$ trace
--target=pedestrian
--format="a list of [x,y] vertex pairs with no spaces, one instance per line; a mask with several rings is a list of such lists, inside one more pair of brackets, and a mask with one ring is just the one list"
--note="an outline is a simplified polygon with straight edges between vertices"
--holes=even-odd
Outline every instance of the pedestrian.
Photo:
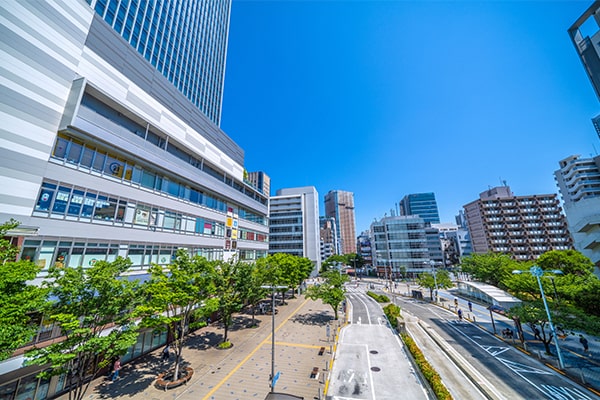
[[535,326],[534,325],[533,330],[535,339],[539,340],[543,340],[541,338],[539,329]]
[[468,305],[469,311],[472,312],[472,304],[469,300]]
[[168,343],[163,350],[162,353],[162,361],[168,361],[170,358],[170,346]]
[[458,307],[458,299],[456,298],[455,297],[454,302],[455,307]]
[[579,335],[580,337],[580,339],[579,340],[582,345],[584,349],[584,352],[588,352],[589,350],[589,346],[588,341],[583,335]]
[[458,315],[459,320],[462,321],[463,314],[461,309],[458,309],[457,313]]
[[115,362],[114,361],[113,368],[112,381],[116,381],[119,377],[119,372],[121,368],[121,362],[119,357]]

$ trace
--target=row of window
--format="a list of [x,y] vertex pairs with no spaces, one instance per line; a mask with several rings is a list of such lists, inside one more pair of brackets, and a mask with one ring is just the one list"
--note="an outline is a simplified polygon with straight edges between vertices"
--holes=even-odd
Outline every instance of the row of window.
[[[103,176],[125,181],[160,193],[168,195],[222,212],[227,212],[227,205],[225,201],[217,197],[205,193],[168,178],[148,169],[143,169],[131,162],[95,148],[79,140],[60,134],[59,133],[52,156],[57,159],[100,174]],[[240,218],[265,225],[267,219],[240,207],[238,214]]]
[[[132,269],[139,270],[151,264],[168,265],[173,259],[179,246],[175,246],[167,244],[136,244],[104,242],[83,242],[48,240],[33,240],[29,239],[24,241],[21,252],[21,259],[30,260],[40,266],[45,270],[54,265],[74,268],[79,266],[88,267],[92,266],[99,261],[114,261],[119,255],[130,259],[132,263]],[[188,248],[191,254],[198,255],[210,260],[223,260],[223,250],[212,248]],[[239,256],[241,260],[255,260],[266,256],[266,250],[239,250]]]

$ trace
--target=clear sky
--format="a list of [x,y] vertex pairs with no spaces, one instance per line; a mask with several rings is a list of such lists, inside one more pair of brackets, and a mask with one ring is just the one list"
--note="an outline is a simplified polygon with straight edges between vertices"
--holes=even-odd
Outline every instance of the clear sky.
[[372,221],[389,213],[406,193],[435,192],[442,222],[451,222],[464,204],[477,199],[480,192],[506,181],[516,195],[558,192],[553,176],[560,160],[576,153],[588,157],[600,149],[600,142],[589,119],[600,113],[600,106],[566,30],[593,2],[589,1],[267,1],[233,0],[221,128],[245,150],[245,168],[249,171],[263,170],[272,178],[271,194],[280,188],[315,186],[321,199],[320,214],[324,215],[323,196],[330,190],[354,191],[357,232],[368,229]]

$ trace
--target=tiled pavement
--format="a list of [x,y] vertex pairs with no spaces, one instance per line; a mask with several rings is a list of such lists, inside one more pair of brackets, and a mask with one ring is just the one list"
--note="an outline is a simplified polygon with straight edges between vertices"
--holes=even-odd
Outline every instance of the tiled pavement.
[[[269,376],[271,372],[271,315],[256,316],[259,323],[258,328],[247,328],[251,320],[251,315],[241,314],[236,317],[235,326],[229,331],[229,339],[235,345],[229,350],[220,350],[215,347],[222,339],[223,330],[219,323],[203,328],[189,336],[183,353],[185,362],[194,369],[194,375],[187,385],[166,391],[158,389],[154,385],[157,374],[167,369],[168,365],[159,360],[161,349],[125,365],[121,372],[121,378],[113,383],[104,378],[95,379],[85,397],[90,400],[107,398],[122,399],[169,400],[173,399],[192,400],[233,400],[264,399],[269,391]],[[332,323],[331,333],[337,332],[338,322],[333,322],[333,311],[330,306],[300,296],[286,301],[286,305],[277,307],[278,311],[275,318],[275,373],[280,372],[280,377],[275,386],[276,391],[312,399],[319,398],[319,394],[323,392],[325,379],[324,371],[332,357],[333,342],[328,342],[326,324]],[[309,377],[314,367],[320,368],[317,379]],[[321,347],[327,348],[323,356],[318,354]]]

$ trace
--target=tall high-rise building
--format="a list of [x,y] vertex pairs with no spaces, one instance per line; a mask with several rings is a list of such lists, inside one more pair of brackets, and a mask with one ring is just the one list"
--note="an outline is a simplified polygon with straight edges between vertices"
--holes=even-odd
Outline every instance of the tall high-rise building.
[[[118,255],[129,258],[133,265],[128,274],[143,274],[151,264],[168,265],[179,247],[210,259],[226,259],[236,256],[243,260],[264,257],[268,251],[268,197],[244,181],[244,151],[213,122],[218,122],[224,61],[224,45],[227,34],[228,2],[210,1],[111,1],[58,0],[54,1],[0,1],[2,56],[0,60],[0,108],[2,116],[0,167],[0,222],[13,218],[21,222],[19,229],[9,234],[21,246],[20,258],[29,259],[42,267],[42,275],[57,262],[66,267],[87,267],[101,260],[113,261]],[[35,366],[20,370],[24,356],[20,355],[0,365],[0,393],[7,397],[44,399],[64,391],[64,377],[38,380]],[[124,363],[166,343],[166,337],[142,330],[139,341],[122,359]],[[202,51],[216,54],[201,62],[193,55]],[[46,330],[34,340],[52,339],[53,330]],[[202,102],[213,104],[202,111]],[[134,36],[138,38],[135,47],[131,45]]]
[[563,201],[563,205],[570,232],[573,238],[575,248],[594,262],[596,266],[600,268],[600,156],[589,158],[581,158],[578,154],[564,159],[559,162],[560,168],[554,174]]
[[337,190],[333,191],[329,191],[325,196],[324,200],[326,216],[335,218],[337,228],[339,249],[337,254],[346,254],[357,253],[356,244],[356,232],[354,206],[354,194],[351,192]]
[[472,242],[473,252],[477,253],[496,252],[509,254],[517,260],[535,260],[543,253],[550,250],[563,250],[572,249],[572,240],[556,194],[544,194],[524,196],[515,196],[508,186],[500,186],[480,193],[479,199],[464,205],[466,219]]
[[[86,0],[100,17],[109,25],[162,75],[210,119],[216,126],[220,124],[229,24],[231,0],[172,0],[148,1]],[[134,65],[129,64],[127,59],[114,66],[127,77],[134,81],[139,77],[150,89],[152,76],[142,76],[142,72]],[[101,43],[97,46],[109,45],[105,48],[91,47],[100,54],[110,55],[119,49],[111,49],[110,43]],[[162,94],[157,90],[150,93],[158,98]],[[168,108],[170,102],[165,102]]]
[[440,223],[439,212],[434,192],[429,192],[427,193],[423,193],[411,194],[404,196],[400,203],[400,214],[404,216],[417,215],[424,219],[425,222],[430,224],[435,223]]
[[363,231],[357,238],[357,244],[358,254],[362,257],[363,261],[364,268],[369,269],[373,266],[372,239],[371,241],[370,231]]
[[[582,14],[568,30],[569,35],[573,43],[590,80],[597,96],[600,100],[600,32],[598,29],[600,18],[600,1],[594,1],[592,5]],[[584,25],[588,28],[592,25],[588,21],[596,23],[595,29],[591,32],[585,32],[581,30]]]
[[309,258],[315,265],[315,273],[320,270],[321,264],[319,225],[319,213],[318,194],[315,187],[310,187],[289,188],[277,190],[276,195],[270,198],[269,224],[269,254],[284,253]]

